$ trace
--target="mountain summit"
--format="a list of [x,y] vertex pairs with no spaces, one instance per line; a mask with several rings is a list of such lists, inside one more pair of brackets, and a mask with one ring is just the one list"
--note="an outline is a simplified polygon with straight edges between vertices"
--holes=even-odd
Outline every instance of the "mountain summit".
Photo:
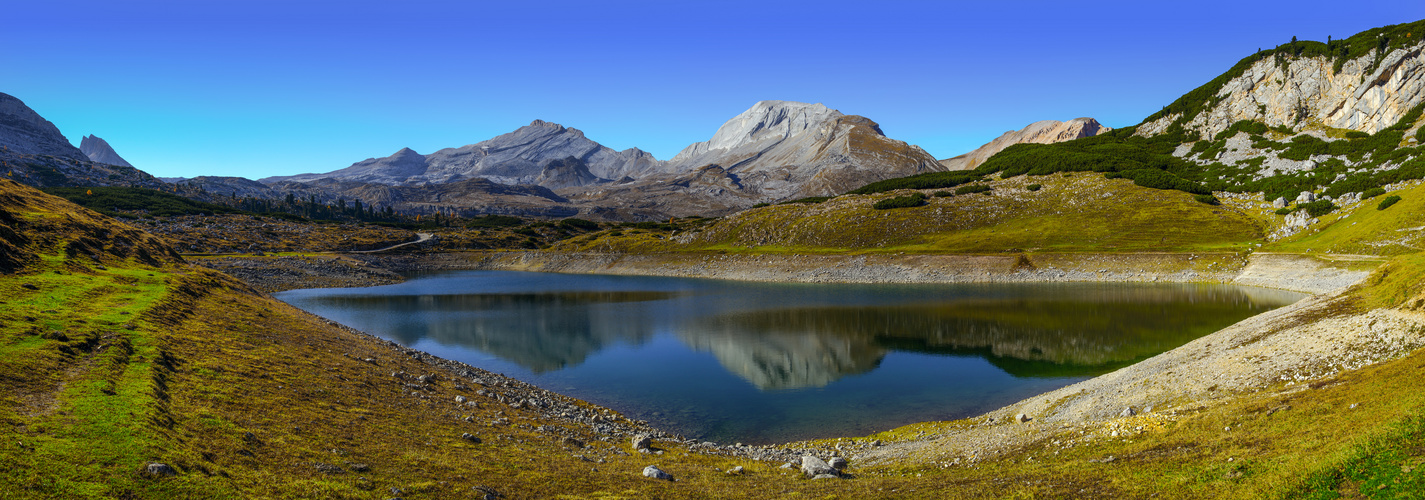
[[104,139],[91,135],[87,135],[82,138],[80,148],[81,152],[86,155],[89,159],[95,162],[119,166],[132,167],[132,165],[117,154],[111,146]]
[[741,184],[759,193],[759,198],[768,199],[839,194],[871,182],[943,169],[929,154],[918,147],[886,137],[876,122],[860,116],[844,114],[820,104],[770,100],[762,101],[723,124],[710,140],[690,145],[669,161],[666,169],[673,173],[687,173],[710,166],[716,166],[737,177]]

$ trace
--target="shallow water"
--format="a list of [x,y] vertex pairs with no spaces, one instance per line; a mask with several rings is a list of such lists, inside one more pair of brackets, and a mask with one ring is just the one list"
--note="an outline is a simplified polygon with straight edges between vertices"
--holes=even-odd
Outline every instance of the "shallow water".
[[878,285],[777,284],[695,279],[485,271],[421,274],[402,284],[366,288],[293,290],[276,297],[316,314],[398,343],[513,377],[604,406],[683,435],[722,442],[763,443],[832,436],[862,435],[910,423],[970,416],[1131,364],[1256,314],[1294,302],[1304,294],[1226,285],[1062,283],[1040,284]]

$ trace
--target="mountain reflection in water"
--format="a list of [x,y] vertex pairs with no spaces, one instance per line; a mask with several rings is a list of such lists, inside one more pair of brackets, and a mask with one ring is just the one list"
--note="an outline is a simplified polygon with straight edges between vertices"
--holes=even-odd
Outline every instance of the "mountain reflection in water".
[[724,368],[763,390],[786,390],[824,386],[844,377],[875,370],[889,351],[981,358],[1014,377],[1086,377],[1105,373],[1178,346],[1244,318],[1297,300],[1300,294],[1238,287],[1185,285],[1127,286],[1081,284],[1053,285],[970,286],[970,292],[944,294],[932,285],[923,288],[889,287],[848,299],[807,292],[807,288],[746,285],[747,290],[724,291],[739,284],[706,285],[683,290],[579,290],[425,295],[405,294],[336,294],[315,296],[298,305],[323,313],[342,311],[342,321],[409,345],[425,340],[473,349],[513,362],[537,375],[579,365],[600,351],[618,344],[642,345],[664,330],[694,350],[711,353]]

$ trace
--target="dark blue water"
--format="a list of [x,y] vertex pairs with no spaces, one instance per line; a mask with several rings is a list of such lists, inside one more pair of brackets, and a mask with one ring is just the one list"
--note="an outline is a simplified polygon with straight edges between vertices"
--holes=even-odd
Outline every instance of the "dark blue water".
[[1223,285],[1139,284],[859,285],[775,284],[669,278],[479,271],[418,275],[404,284],[366,288],[297,290],[276,294],[284,301],[335,321],[414,348],[504,374],[601,405],[684,435],[723,442],[761,443],[834,436],[862,435],[914,422],[964,418],[1131,364],[1253,315],[1296,301],[1301,294]]

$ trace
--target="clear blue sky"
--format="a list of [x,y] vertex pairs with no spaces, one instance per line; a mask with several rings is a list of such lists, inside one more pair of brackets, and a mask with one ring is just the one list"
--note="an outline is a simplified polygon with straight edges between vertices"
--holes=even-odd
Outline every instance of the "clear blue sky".
[[833,1],[801,2],[743,1],[538,2],[207,0],[118,2],[47,0],[9,2],[0,41],[0,91],[16,96],[56,124],[75,144],[83,134],[101,135],[135,166],[159,176],[234,175],[249,177],[328,171],[410,147],[421,153],[475,143],[542,118],[583,130],[588,137],[615,149],[639,147],[664,160],[694,141],[706,140],[725,121],[764,98],[813,102],[878,121],[888,136],[919,145],[940,159],[965,152],[1005,132],[1038,120],[1091,116],[1112,127],[1129,126],[1258,49],[1286,42],[1293,36],[1314,40],[1425,18],[1425,1],[1001,2]]

